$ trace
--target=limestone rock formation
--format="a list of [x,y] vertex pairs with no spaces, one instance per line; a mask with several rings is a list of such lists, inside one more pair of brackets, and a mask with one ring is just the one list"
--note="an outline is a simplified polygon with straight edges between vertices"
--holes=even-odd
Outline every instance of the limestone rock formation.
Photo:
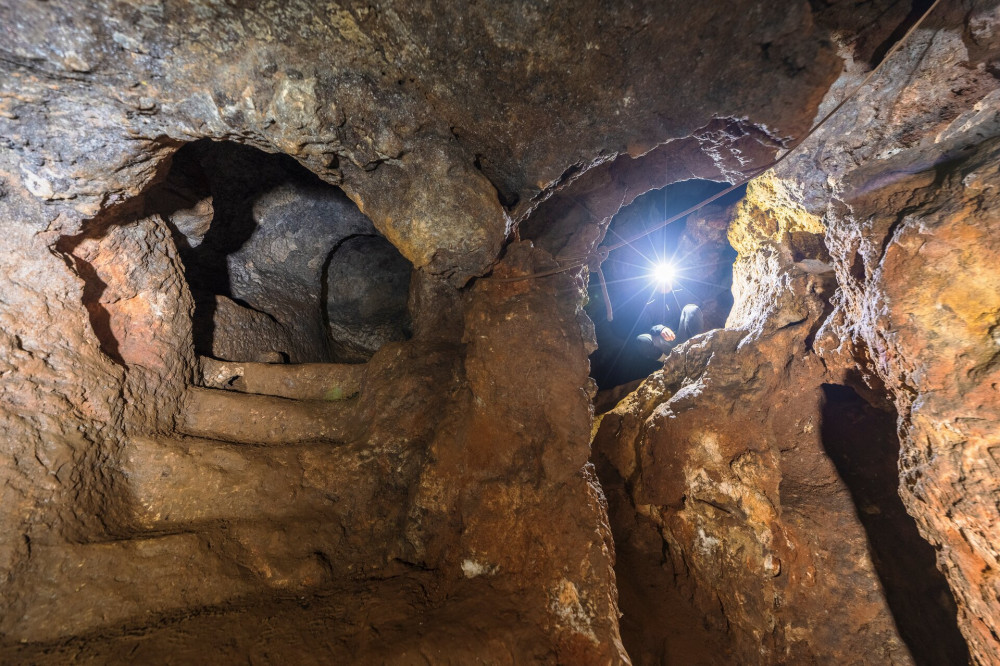
[[0,2],[0,568],[0,663],[951,663],[1000,661],[995,446],[997,312],[995,256],[1000,16],[990,0],[942,3],[868,85],[793,155],[725,203],[686,220],[682,251],[711,266],[699,295],[717,328],[680,345],[637,388],[598,395],[588,358],[605,338],[584,309],[612,227],[651,213],[662,188],[740,182],[790,146],[852,89],[927,7],[927,3],[535,1],[484,4],[415,2]]

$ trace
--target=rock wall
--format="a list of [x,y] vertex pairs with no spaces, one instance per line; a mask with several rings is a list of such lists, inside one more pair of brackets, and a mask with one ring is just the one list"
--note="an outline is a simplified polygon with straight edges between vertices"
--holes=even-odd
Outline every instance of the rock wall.
[[[821,437],[824,367],[809,345],[835,287],[831,269],[816,270],[817,260],[794,262],[786,229],[776,230],[775,202],[758,200],[758,186],[751,191],[729,236],[741,256],[735,267],[737,304],[727,329],[696,338],[668,356],[665,366],[602,418],[593,443],[599,474],[617,505],[611,516],[630,516],[615,526],[622,551],[662,553],[652,585],[676,589],[673,616],[686,604],[703,617],[702,629],[717,648],[712,663],[806,663],[826,658],[839,663],[909,663],[908,651],[899,637],[869,555],[865,533],[858,522],[849,491],[826,454]],[[650,620],[637,619],[626,644],[639,664],[678,657],[683,641],[674,628],[650,628]],[[642,606],[623,612],[642,612]]]
[[[802,160],[823,160],[822,170],[832,187],[826,208],[827,240],[842,290],[829,325],[821,335],[823,352],[868,356],[867,366],[884,382],[900,416],[900,495],[924,536],[937,548],[938,563],[958,600],[960,625],[976,663],[995,663],[1000,657],[996,620],[995,542],[997,538],[996,475],[991,450],[997,438],[992,425],[996,404],[995,339],[997,283],[992,236],[997,217],[992,195],[996,188],[997,85],[996,72],[998,16],[996,7],[988,3],[947,8],[884,75],[880,83],[857,100],[841,123],[821,137],[827,159],[811,151]],[[867,127],[864,144],[858,146],[858,132],[844,129],[855,118]]]
[[[731,180],[789,143],[891,42],[910,7],[881,1],[850,8],[799,3],[520,3],[448,8],[426,3],[108,3],[9,3],[0,7],[0,521],[0,661],[35,663],[274,659],[289,661],[625,663],[696,657],[720,661],[909,660],[867,549],[863,526],[820,436],[825,383],[850,384],[876,404],[883,381],[900,415],[905,502],[939,552],[976,660],[995,659],[992,529],[990,427],[969,405],[992,409],[993,313],[987,267],[992,184],[995,10],[975,4],[949,8],[910,45],[888,79],[778,172],[754,185],[729,237],[741,256],[734,273],[736,305],[726,329],[692,341],[601,423],[590,466],[593,328],[583,311],[585,268],[522,279],[594,250],[616,211],[650,189],[692,177]],[[413,266],[407,307],[412,337],[383,343],[360,372],[339,366],[282,369],[242,360],[215,379],[195,352],[191,296],[176,243],[198,237],[212,211],[202,197],[184,221],[156,212],[156,190],[182,146],[202,139],[227,140],[287,155],[343,192]],[[965,291],[932,303],[903,275],[914,271],[945,290],[947,271],[963,271]],[[668,615],[619,619],[618,582],[624,597]],[[638,585],[629,564],[682,605],[670,608]],[[311,206],[308,192],[283,195]]]
[[[617,549],[646,566],[647,586],[671,600],[660,612],[677,617],[694,607],[705,616],[702,639],[730,650],[742,663],[807,662],[831,658],[839,662],[996,663],[1000,656],[995,629],[996,486],[992,448],[994,442],[996,283],[991,236],[997,135],[996,9],[992,2],[942,7],[859,95],[779,168],[751,183],[728,233],[740,256],[734,268],[734,307],[726,329],[691,344],[603,418],[594,443],[599,475],[608,491]],[[894,491],[875,501],[861,488],[848,460],[874,468],[880,434],[859,432],[857,448],[837,451],[830,419],[846,417],[830,404],[830,385],[849,385],[870,409],[899,417],[898,477],[865,483],[895,487],[916,527],[906,527],[902,511],[888,506]],[[650,607],[650,595],[619,566],[625,644],[637,660],[668,657],[692,648],[678,630],[627,617]],[[862,80],[865,65],[848,59],[847,71],[819,108],[823,115]],[[865,531],[877,517],[897,541],[895,554]],[[905,610],[930,600],[915,627]],[[933,554],[950,590],[928,568]],[[901,516],[893,528],[887,514]]]

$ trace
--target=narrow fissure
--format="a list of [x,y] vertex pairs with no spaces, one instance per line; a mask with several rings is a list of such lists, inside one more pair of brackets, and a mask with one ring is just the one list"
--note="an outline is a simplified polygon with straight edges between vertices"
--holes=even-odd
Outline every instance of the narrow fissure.
[[825,403],[823,408],[822,439],[824,447],[849,490],[857,508],[857,515],[868,537],[871,556],[901,637],[906,642],[916,663],[920,666],[969,663],[968,649],[957,625],[957,610],[953,596],[944,576],[936,567],[934,547],[922,538],[914,520],[907,512],[899,496],[897,464],[900,446],[896,428],[896,413],[876,409],[863,399],[850,387],[832,384],[823,384]]

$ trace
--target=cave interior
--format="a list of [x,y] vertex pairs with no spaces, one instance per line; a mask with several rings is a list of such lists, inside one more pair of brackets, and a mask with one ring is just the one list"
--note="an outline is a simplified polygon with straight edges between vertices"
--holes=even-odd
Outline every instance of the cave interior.
[[[596,0],[518,0],[512,3],[336,2],[297,3],[16,0],[0,4],[0,569],[0,664],[433,664],[1000,664],[1000,437],[1000,5],[994,0],[831,2],[633,2],[612,8]],[[696,304],[698,330],[688,331],[681,312]]]

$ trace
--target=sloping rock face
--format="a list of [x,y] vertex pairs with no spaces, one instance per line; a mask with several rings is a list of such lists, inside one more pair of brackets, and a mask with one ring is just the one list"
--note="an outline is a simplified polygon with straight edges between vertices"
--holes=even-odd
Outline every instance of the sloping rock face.
[[[835,287],[831,270],[817,274],[796,265],[786,250],[771,256],[773,281],[754,285],[757,297],[769,310],[755,310],[744,324],[696,338],[669,356],[664,367],[602,419],[594,443],[598,468],[616,508],[612,513],[622,549],[635,557],[652,551],[662,558],[649,585],[676,589],[677,606],[689,602],[706,623],[699,628],[719,650],[712,663],[807,663],[823,658],[839,663],[908,663],[908,652],[899,637],[867,551],[867,538],[856,517],[850,494],[824,450],[820,429],[825,367],[807,344],[825,313],[825,302]],[[682,660],[684,645],[674,628],[656,629],[637,617],[625,639],[638,663]],[[745,285],[761,269],[744,260],[736,265],[737,279]],[[762,246],[751,252],[746,239],[734,238],[737,249],[753,256],[767,251]],[[750,233],[760,245],[775,241],[754,229]],[[638,599],[633,609],[624,604],[624,613],[641,613],[644,605]]]
[[[444,8],[435,3],[12,3],[0,6],[0,514],[0,661],[34,663],[280,660],[290,663],[629,663],[619,624],[614,542],[631,543],[637,559],[666,542],[709,626],[701,628],[716,659],[907,658],[882,597],[845,489],[817,443],[815,414],[829,375],[813,352],[831,286],[815,220],[777,236],[744,221],[730,242],[745,255],[736,271],[739,303],[727,330],[694,342],[633,402],[635,419],[668,398],[688,416],[674,423],[659,404],[649,448],[623,437],[601,439],[601,467],[620,518],[631,514],[640,541],[613,535],[590,453],[592,325],[584,313],[585,268],[529,278],[556,267],[555,258],[590,254],[616,211],[651,188],[692,177],[729,180],[806,129],[843,65],[831,38],[859,63],[874,57],[909,10],[884,1],[852,7],[762,3],[679,3],[523,2]],[[179,250],[201,245],[220,206],[196,196],[177,218],[155,203],[154,189],[183,145],[207,138],[286,154],[347,195],[336,206],[370,222],[412,265],[407,306],[411,338],[368,344],[364,369],[268,366],[275,345],[241,341],[232,364],[209,363],[195,354],[194,306]],[[969,628],[989,595],[970,591],[974,562],[928,513],[920,523],[940,543],[980,661],[990,660],[985,635]],[[839,322],[857,322],[880,285],[867,275],[840,301]],[[230,321],[281,339],[281,332],[230,299]],[[989,16],[968,24],[979,62],[991,58]],[[966,71],[979,85],[956,94],[959,114],[991,83],[986,66]],[[840,283],[847,263],[831,222],[826,231]],[[985,507],[966,533],[971,543],[989,544]],[[735,414],[746,423],[739,439],[710,429]],[[919,352],[904,345],[876,369],[896,393],[887,364]],[[635,654],[662,636],[636,624]],[[811,190],[797,212],[825,205],[830,193]],[[861,352],[824,355],[847,372]],[[854,607],[834,623],[824,611],[834,603]],[[921,412],[896,396],[905,424]],[[270,204],[308,203],[289,190]],[[967,131],[992,119],[984,106]],[[698,388],[714,404],[699,413]],[[903,458],[919,463],[909,438]],[[346,266],[345,280],[370,267]]]
[[[998,492],[995,453],[997,408],[997,274],[996,270],[998,94],[996,70],[1000,16],[993,5],[971,5],[960,23],[960,8],[948,8],[936,26],[914,42],[880,83],[853,103],[846,118],[819,139],[829,144],[822,154],[805,153],[802,160],[823,163],[819,170],[832,186],[825,210],[828,243],[842,289],[833,318],[817,340],[825,352],[868,356],[868,366],[884,382],[900,415],[900,495],[927,540],[937,548],[938,562],[958,600],[960,626],[977,663],[1000,661],[997,584]],[[868,127],[863,145],[847,125],[854,117]],[[809,181],[803,194],[818,196],[822,192]]]
[[[662,369],[603,418],[595,439],[595,461],[609,498],[616,548],[630,562],[618,567],[625,644],[637,662],[698,657],[686,632],[728,650],[742,663],[835,661],[839,663],[998,663],[995,554],[997,516],[995,459],[997,291],[994,246],[997,139],[997,13],[994,3],[971,3],[939,10],[861,93],[781,167],[752,183],[728,233],[740,256],[734,268],[734,307],[725,331],[712,333],[670,356]],[[655,627],[641,615],[658,604],[662,615],[679,616],[695,608],[706,618],[702,626]],[[860,82],[865,68],[851,66],[820,109],[829,109]],[[898,421],[898,449],[881,425],[880,412]],[[843,431],[851,422],[859,426],[853,445]],[[629,565],[646,578],[629,582]],[[904,526],[903,507],[917,524]],[[934,558],[948,585],[931,569]],[[891,506],[897,492],[904,505]]]

